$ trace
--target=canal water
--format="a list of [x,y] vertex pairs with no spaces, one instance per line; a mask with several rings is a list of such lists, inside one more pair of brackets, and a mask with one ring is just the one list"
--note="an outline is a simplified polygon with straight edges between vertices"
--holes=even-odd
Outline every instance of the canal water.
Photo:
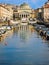
[[9,33],[8,33],[7,37],[5,34],[2,40],[0,37],[1,40],[0,41],[0,65],[49,65],[49,41],[47,41],[42,37],[35,31],[33,26],[19,26],[21,27],[16,27],[13,29],[14,30]]

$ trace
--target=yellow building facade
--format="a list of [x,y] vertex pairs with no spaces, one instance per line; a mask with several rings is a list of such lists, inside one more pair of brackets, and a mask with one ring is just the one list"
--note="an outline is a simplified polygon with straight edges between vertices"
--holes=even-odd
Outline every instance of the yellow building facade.
[[43,18],[45,22],[49,22],[49,1],[45,3],[43,7],[43,11],[42,9],[43,13]]
[[1,18],[4,22],[6,19],[10,20],[13,16],[13,11],[14,10],[10,9],[4,5],[1,5],[0,3],[0,20]]
[[32,13],[30,13],[30,17],[32,18],[36,18],[35,11],[36,10],[32,10]]

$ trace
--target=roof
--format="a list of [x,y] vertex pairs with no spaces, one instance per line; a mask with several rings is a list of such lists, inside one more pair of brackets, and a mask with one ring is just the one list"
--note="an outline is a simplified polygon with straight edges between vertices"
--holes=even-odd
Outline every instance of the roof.
[[43,7],[45,8],[49,8],[49,4],[47,4]]
[[24,3],[20,5],[20,9],[31,9],[29,5],[26,3]]
[[43,7],[44,8],[49,8],[49,0],[48,0]]
[[23,12],[19,12],[19,13],[23,13],[24,15],[24,13],[28,14],[30,12],[24,11]]
[[28,4],[24,2],[24,3],[19,6],[28,6]]

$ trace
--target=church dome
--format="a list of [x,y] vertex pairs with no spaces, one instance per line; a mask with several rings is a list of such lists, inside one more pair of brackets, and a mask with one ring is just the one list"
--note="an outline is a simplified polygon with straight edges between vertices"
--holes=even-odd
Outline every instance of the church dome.
[[20,5],[20,8],[23,9],[31,9],[29,5],[25,3],[24,3]]

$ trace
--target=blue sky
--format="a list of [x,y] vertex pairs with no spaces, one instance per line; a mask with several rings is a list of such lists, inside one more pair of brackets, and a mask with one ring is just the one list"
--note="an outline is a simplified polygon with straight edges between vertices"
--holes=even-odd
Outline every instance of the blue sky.
[[35,9],[41,7],[43,5],[44,5],[45,2],[47,2],[47,0],[0,0],[0,3],[6,3],[19,5],[23,3],[24,2],[28,3],[30,6],[30,7]]

